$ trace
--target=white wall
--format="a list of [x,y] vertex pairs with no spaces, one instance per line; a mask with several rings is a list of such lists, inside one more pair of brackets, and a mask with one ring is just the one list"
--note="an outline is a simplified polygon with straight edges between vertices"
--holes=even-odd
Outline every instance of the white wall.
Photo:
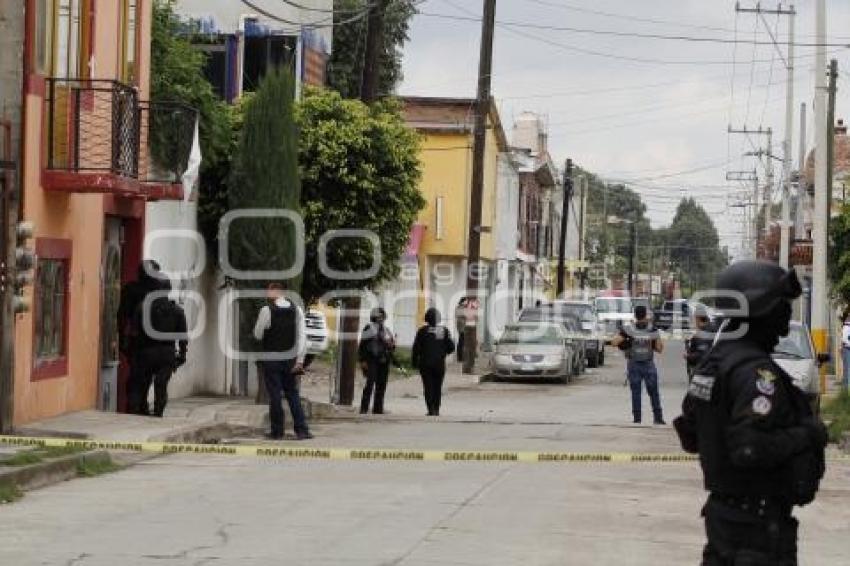
[[387,310],[388,324],[396,336],[397,345],[404,347],[411,347],[417,330],[422,323],[418,318],[420,275],[416,258],[403,257],[400,261],[401,270],[398,277],[393,281],[383,286],[377,293],[381,305]]
[[190,340],[187,363],[175,373],[169,388],[169,394],[175,398],[200,393],[225,393],[225,356],[219,344],[219,303],[223,294],[219,289],[221,283],[220,274],[208,265],[205,249],[198,244],[203,241],[197,230],[197,207],[196,203],[171,202],[147,203],[145,258],[159,261],[162,269],[172,277],[173,295],[184,308],[189,329],[203,328],[203,334]]
[[519,176],[510,154],[499,154],[498,161],[496,216],[494,232],[497,259],[515,259],[519,238],[517,223],[519,212]]

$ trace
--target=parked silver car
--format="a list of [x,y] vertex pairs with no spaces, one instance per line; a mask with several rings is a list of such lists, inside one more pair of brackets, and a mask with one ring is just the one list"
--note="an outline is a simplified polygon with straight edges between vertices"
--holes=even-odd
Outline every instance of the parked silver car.
[[544,304],[538,307],[522,309],[519,318],[519,322],[537,323],[546,322],[560,324],[566,332],[567,344],[570,351],[570,362],[573,375],[585,372],[587,366],[585,354],[586,348],[586,338],[581,329],[580,319],[574,314],[550,304]]
[[791,321],[789,335],[781,338],[772,355],[775,362],[787,373],[792,377],[794,384],[808,396],[814,408],[818,406],[820,391],[819,366],[829,360],[829,355],[816,356],[808,327],[803,323],[796,321]]
[[572,361],[574,356],[573,347],[568,339],[566,331],[561,324],[546,322],[521,322],[507,326],[497,342],[491,362],[491,369],[494,376],[500,378],[544,378],[557,379],[566,384],[572,379],[574,369]]
[[585,366],[593,368],[604,365],[605,341],[597,315],[591,302],[576,300],[556,300],[551,303],[553,309],[565,311],[578,319],[585,348]]

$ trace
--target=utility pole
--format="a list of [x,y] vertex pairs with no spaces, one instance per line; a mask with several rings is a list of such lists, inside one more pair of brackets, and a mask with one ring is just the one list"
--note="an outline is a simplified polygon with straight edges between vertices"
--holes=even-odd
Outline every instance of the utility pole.
[[586,254],[586,218],[586,205],[589,182],[588,176],[584,175],[581,180],[581,195],[580,202],[581,206],[579,220],[579,258],[582,263],[580,270],[581,275],[580,280],[580,287],[582,291],[586,288],[587,269],[584,265]]
[[389,0],[377,0],[370,8],[367,26],[367,31],[361,87],[361,100],[368,104],[374,102],[378,95],[378,84],[382,62],[381,55],[383,48],[384,21],[386,8]]
[[789,10],[789,23],[787,55],[786,108],[785,133],[783,152],[783,172],[782,217],[780,240],[780,265],[784,268],[789,268],[791,218],[790,217],[790,209],[792,155],[793,116],[794,108],[794,55],[795,11],[792,5]]
[[628,285],[629,295],[632,296],[634,292],[634,279],[635,267],[634,263],[636,251],[636,221],[632,221],[630,225],[630,239],[629,254],[628,267],[629,271],[628,276]]
[[[470,223],[468,237],[467,284],[467,298],[478,299],[480,270],[480,240],[481,230],[485,149],[486,137],[486,122],[491,102],[491,78],[495,21],[496,0],[484,0],[476,106],[474,130],[472,180],[470,206]],[[477,353],[477,310],[467,309],[473,319],[467,318],[464,328],[463,373],[468,374],[474,373],[475,358]]]
[[0,194],[0,433],[7,434],[12,431],[14,410],[14,331],[15,325],[13,300],[14,256],[14,228],[17,222],[17,210],[13,198],[13,172],[16,167],[11,157],[11,123],[0,122],[0,134],[3,138],[0,142]]
[[795,238],[799,240],[804,237],[803,215],[804,203],[807,192],[804,180],[804,173],[806,165],[806,116],[807,106],[802,102],[800,112],[800,134],[798,172],[797,195],[797,204],[795,218]]
[[[736,12],[756,14],[762,21],[766,30],[770,37],[777,52],[784,63],[787,71],[785,133],[783,146],[782,220],[780,226],[780,245],[779,262],[783,267],[788,268],[788,262],[790,239],[790,186],[792,139],[793,128],[794,80],[794,23],[796,12],[793,5],[786,9],[779,3],[776,9],[763,8],[760,2],[753,8],[743,8],[736,2]],[[770,155],[772,154],[772,136],[768,133],[768,160],[766,164],[765,209],[765,231],[769,236],[772,217],[773,166]],[[778,41],[764,16],[764,14],[789,17],[787,52],[785,56],[781,52]]]
[[[828,305],[827,268],[828,236],[826,222],[829,213],[828,200],[828,178],[831,174],[827,156],[829,142],[828,138],[827,117],[826,51],[825,45],[826,35],[826,0],[816,0],[816,29],[815,38],[816,48],[815,69],[816,87],[814,103],[815,133],[815,178],[813,232],[813,281],[811,301],[812,333],[813,342],[818,353],[828,353]],[[825,391],[826,379],[825,372],[821,371],[820,379],[821,391]]]
[[772,222],[773,192],[774,179],[772,141],[772,130],[768,127],[767,140],[767,150],[765,166],[766,168],[766,181],[764,189],[765,212],[764,223],[764,231],[766,239],[770,237],[770,230]]
[[753,211],[752,217],[748,223],[749,227],[747,233],[751,232],[751,238],[749,242],[750,251],[752,259],[757,259],[758,251],[758,214],[759,178],[755,170],[750,171],[731,171],[726,173],[726,181],[745,181],[753,182],[753,199],[752,203]]
[[563,298],[565,283],[565,265],[569,211],[569,206],[573,191],[572,170],[573,166],[571,158],[566,160],[563,184],[563,192],[562,215],[561,221],[557,271],[557,298]]
[[834,144],[835,107],[836,99],[836,83],[838,75],[838,64],[836,59],[832,59],[830,63],[829,72],[829,83],[827,113],[827,168],[828,172],[827,179],[827,215],[826,219],[827,235],[829,234],[833,199]]
[[[769,227],[769,211],[770,207],[769,190],[773,176],[771,159],[775,158],[770,150],[770,146],[772,139],[772,129],[759,127],[757,130],[750,129],[745,126],[738,129],[729,126],[727,130],[729,134],[752,135],[760,135],[767,136],[768,144],[768,148],[752,152],[747,152],[745,155],[760,157],[766,156],[767,160],[763,163],[766,173],[766,185],[764,191],[764,200],[763,205],[765,209],[765,228]],[[757,259],[757,247],[761,237],[761,233],[758,227],[758,207],[754,216],[754,221],[756,224],[756,247],[755,256]],[[758,203],[758,194],[753,202]],[[758,193],[758,187],[756,187],[756,193]]]
[[[354,399],[357,364],[357,339],[360,329],[360,314],[361,302],[360,297],[353,295],[345,298],[342,305],[340,326],[342,333],[338,365],[339,393],[338,404],[343,405],[351,405]],[[363,103],[370,104],[378,98],[378,82],[382,62],[384,14],[388,0],[376,0],[370,9],[367,27],[366,43],[360,93]]]

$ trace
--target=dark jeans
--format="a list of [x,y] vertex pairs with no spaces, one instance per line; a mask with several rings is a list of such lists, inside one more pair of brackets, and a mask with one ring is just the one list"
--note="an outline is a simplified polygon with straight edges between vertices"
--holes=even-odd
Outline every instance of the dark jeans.
[[167,345],[161,345],[141,349],[132,357],[130,376],[128,384],[128,413],[149,416],[148,393],[153,382],[154,388],[154,415],[162,417],[168,400],[168,384],[174,370],[175,360],[175,351],[173,346]]
[[269,399],[269,410],[272,436],[282,437],[284,430],[284,414],[282,406],[282,396],[286,397],[294,422],[294,430],[296,435],[303,435],[308,433],[308,428],[302,406],[296,376],[292,374],[293,361],[271,361],[263,362],[263,377]]
[[653,361],[642,362],[629,360],[627,365],[628,379],[631,388],[632,404],[632,409],[635,420],[640,420],[642,411],[641,396],[641,384],[645,383],[646,389],[650,399],[655,420],[662,420],[662,410],[658,386],[658,376],[656,367]]
[[420,372],[423,384],[423,390],[427,408],[428,415],[439,416],[441,401],[441,391],[445,373],[445,367],[421,367]]
[[373,414],[382,414],[384,410],[384,397],[388,381],[389,367],[389,363],[381,363],[370,361],[367,366],[366,377],[366,382],[363,389],[360,410],[361,413],[367,413],[374,389],[374,393]]
[[767,506],[762,512],[762,516],[752,505],[747,512],[738,505],[731,505],[723,501],[719,496],[711,495],[703,510],[708,541],[704,549],[702,566],[797,566],[797,538],[798,522],[791,514],[790,506]]

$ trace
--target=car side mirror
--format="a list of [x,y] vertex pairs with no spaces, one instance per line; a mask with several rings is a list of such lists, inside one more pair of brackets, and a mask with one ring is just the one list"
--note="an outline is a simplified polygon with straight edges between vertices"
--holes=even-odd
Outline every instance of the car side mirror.
[[821,353],[817,354],[817,362],[818,366],[820,366],[824,364],[828,363],[832,360],[831,354],[827,353],[823,352],[825,353]]

